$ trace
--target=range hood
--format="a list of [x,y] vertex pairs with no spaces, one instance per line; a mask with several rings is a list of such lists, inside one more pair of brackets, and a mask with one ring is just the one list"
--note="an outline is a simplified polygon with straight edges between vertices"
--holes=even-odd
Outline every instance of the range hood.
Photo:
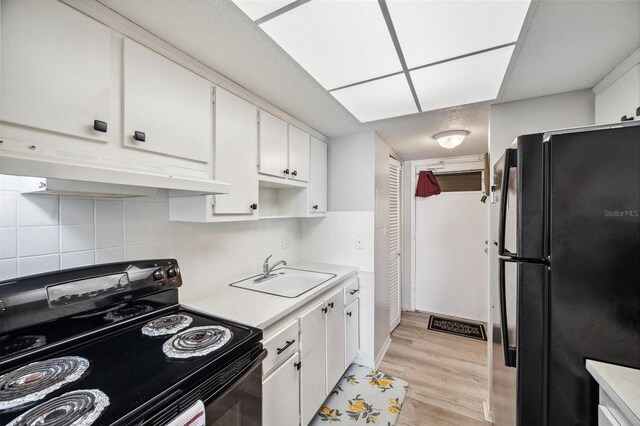
[[28,156],[6,152],[0,152],[0,174],[22,176],[26,176],[21,181],[21,192],[57,195],[74,195],[98,197],[120,197],[153,196],[164,193],[171,197],[220,194],[230,193],[231,184],[205,179],[171,176],[148,172],[132,171],[101,166],[94,166],[57,159],[54,161],[34,155]]

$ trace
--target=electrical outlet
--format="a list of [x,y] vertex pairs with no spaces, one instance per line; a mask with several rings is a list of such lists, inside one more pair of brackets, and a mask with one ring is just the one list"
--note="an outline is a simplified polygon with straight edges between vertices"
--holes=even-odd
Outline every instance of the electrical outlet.
[[355,235],[355,248],[358,249],[364,249],[364,240],[363,235],[359,234]]
[[289,236],[286,236],[282,237],[282,249],[286,249],[289,248]]

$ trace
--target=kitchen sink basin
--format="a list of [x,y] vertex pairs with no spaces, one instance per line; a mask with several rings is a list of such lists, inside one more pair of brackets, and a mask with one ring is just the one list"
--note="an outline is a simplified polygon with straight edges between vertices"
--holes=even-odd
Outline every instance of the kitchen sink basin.
[[295,298],[320,285],[336,276],[335,274],[324,273],[291,268],[280,268],[271,272],[269,277],[263,278],[262,274],[258,275],[230,284],[232,286],[282,297]]

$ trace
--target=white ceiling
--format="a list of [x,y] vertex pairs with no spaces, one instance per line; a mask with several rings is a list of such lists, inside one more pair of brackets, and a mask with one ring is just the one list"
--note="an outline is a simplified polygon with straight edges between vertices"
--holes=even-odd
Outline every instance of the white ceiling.
[[[487,152],[488,103],[476,104],[370,122],[362,124],[231,1],[173,0],[99,0],[104,4],[266,100],[330,137],[375,130],[404,160],[475,154]],[[545,1],[537,4],[526,33],[521,35],[499,100],[513,100],[592,87],[640,44],[640,1]],[[470,131],[470,135],[461,146],[452,151],[441,149],[431,138],[436,132],[461,128]]]
[[[501,49],[500,60],[496,60],[495,52],[489,50],[516,42],[529,6],[529,0],[494,1],[460,0],[453,1],[361,0],[357,1],[331,0],[299,1],[285,4],[262,0],[233,0],[262,29],[360,121],[365,122],[469,103],[496,99],[513,49]],[[422,83],[414,84],[414,76]]]

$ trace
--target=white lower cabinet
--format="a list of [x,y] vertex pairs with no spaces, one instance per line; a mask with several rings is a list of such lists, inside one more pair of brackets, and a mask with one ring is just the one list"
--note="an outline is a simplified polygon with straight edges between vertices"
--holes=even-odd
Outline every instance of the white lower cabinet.
[[326,329],[325,320],[327,309],[326,303],[322,301],[300,316],[300,349],[302,361],[300,395],[302,424],[307,425],[312,419],[318,409],[324,401],[327,395],[326,388],[326,378],[327,342],[325,338]]
[[359,349],[359,300],[357,299],[344,308],[345,338],[345,368],[349,367],[356,357]]
[[356,280],[345,280],[343,284],[338,285],[264,330],[263,346],[269,352],[263,364],[263,426],[283,425],[308,425],[312,420],[335,385],[356,356],[359,348],[358,299],[354,298],[349,305],[345,305],[346,288],[353,289],[358,284]]
[[271,374],[263,380],[263,398],[262,402],[263,420],[262,422],[263,426],[299,426],[300,400],[299,401],[300,366],[300,354],[296,352]]
[[329,394],[335,385],[340,379],[345,370],[345,328],[343,298],[343,289],[340,288],[325,300],[327,309],[326,320],[326,343],[327,355],[326,353],[327,367],[326,394]]

